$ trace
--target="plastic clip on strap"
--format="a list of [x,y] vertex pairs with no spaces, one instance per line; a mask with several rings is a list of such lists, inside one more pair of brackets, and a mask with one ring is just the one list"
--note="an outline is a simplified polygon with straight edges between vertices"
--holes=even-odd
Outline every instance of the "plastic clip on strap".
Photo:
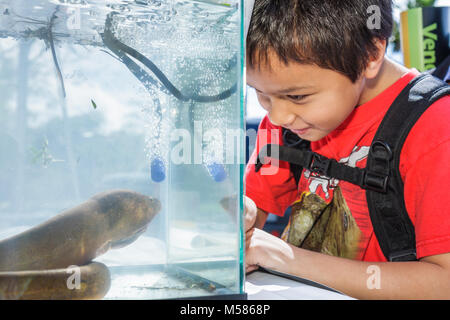
[[[255,172],[258,172],[265,163],[261,159],[268,158],[276,158],[279,160],[288,162],[291,164],[297,165],[316,174],[349,182],[360,186],[364,188],[364,180],[367,175],[363,169],[350,167],[342,163],[338,163],[336,160],[327,158],[310,150],[298,149],[272,144],[268,144],[260,149],[255,166]],[[367,177],[372,177],[372,174]]]
[[373,164],[370,169],[371,170],[365,169],[364,172],[363,184],[362,186],[364,189],[384,193],[388,192],[387,191],[389,180],[390,163],[392,159],[393,155],[391,149],[387,143],[380,141],[374,141],[371,146],[370,153],[372,156]]
[[316,153],[312,153],[311,159],[310,163],[308,167],[311,172],[321,175],[325,176],[329,176],[329,172],[332,161],[332,160],[321,155]]
[[[301,167],[306,168],[314,172],[326,175],[330,167],[331,160],[311,151],[305,150],[300,150],[288,147],[275,144],[268,144],[262,147],[258,155],[255,166],[255,172],[258,172],[265,163],[266,165],[266,161],[262,161],[263,158],[275,158],[279,160],[288,162],[294,164],[300,165]],[[276,150],[276,152],[272,151]]]

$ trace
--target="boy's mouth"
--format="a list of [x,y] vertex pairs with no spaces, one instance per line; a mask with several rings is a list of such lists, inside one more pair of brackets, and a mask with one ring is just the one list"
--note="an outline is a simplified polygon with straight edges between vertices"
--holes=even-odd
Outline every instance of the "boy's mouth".
[[293,132],[298,135],[305,135],[303,134],[307,133],[308,130],[312,128],[310,127],[305,127],[307,128],[299,129],[289,129]]

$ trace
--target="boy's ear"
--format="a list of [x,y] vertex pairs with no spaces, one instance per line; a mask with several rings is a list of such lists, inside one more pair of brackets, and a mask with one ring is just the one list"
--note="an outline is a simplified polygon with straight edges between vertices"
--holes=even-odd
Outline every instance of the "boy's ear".
[[366,67],[365,72],[364,70],[364,75],[366,79],[371,79],[375,78],[378,74],[379,70],[380,70],[384,60],[386,50],[386,46],[387,44],[386,40],[381,40],[377,39],[375,43],[377,48],[377,52],[376,57],[372,57]]

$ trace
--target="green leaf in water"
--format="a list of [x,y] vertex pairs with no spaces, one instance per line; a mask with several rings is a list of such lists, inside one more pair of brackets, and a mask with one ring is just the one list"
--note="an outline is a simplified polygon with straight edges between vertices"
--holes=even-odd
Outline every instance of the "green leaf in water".
[[98,108],[97,107],[96,103],[91,99],[91,102],[94,109]]

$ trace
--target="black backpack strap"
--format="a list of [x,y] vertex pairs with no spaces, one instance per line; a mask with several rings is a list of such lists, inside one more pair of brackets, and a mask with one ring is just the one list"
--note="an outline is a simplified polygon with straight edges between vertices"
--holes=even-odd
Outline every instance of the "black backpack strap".
[[[292,147],[282,146],[275,144],[268,144],[261,148],[256,161],[255,167],[255,171],[258,172],[262,166],[266,163],[265,158],[273,158],[288,162],[292,168],[303,168],[319,175],[346,181],[359,186],[364,189],[371,189],[383,192],[387,187],[387,178],[381,176],[381,182],[377,181],[378,176],[368,172],[364,169],[348,166],[333,159],[327,158],[319,154],[307,149],[297,149]],[[298,184],[300,172],[303,171],[298,169],[298,178],[293,171],[295,178]]]
[[386,114],[375,135],[368,157],[366,171],[381,181],[387,182],[387,192],[378,192],[368,189],[366,193],[370,216],[374,231],[384,255],[388,261],[407,261],[416,260],[416,253],[415,230],[407,212],[404,200],[404,186],[399,170],[401,149],[410,131],[418,119],[433,102],[446,95],[450,94],[450,87],[440,80],[429,75],[421,75],[410,82],[395,100]]
[[359,186],[364,189],[369,190],[373,190],[379,192],[386,192],[388,177],[356,167],[351,167],[332,159],[327,158],[319,154],[307,149],[299,149],[291,147],[283,146],[276,144],[268,144],[261,148],[256,161],[255,170],[257,173],[265,163],[264,158],[273,158],[288,162],[290,165],[297,183],[299,182],[300,176],[303,169],[308,169],[310,172],[331,178],[346,181]]
[[[283,145],[287,147],[294,148],[300,150],[310,151],[311,149],[310,145],[310,141],[305,140],[301,139],[298,135],[287,129],[282,128],[282,135]],[[289,163],[290,167],[290,171],[291,171],[293,175],[297,185],[298,185],[303,171],[303,167],[297,164],[293,163]]]

